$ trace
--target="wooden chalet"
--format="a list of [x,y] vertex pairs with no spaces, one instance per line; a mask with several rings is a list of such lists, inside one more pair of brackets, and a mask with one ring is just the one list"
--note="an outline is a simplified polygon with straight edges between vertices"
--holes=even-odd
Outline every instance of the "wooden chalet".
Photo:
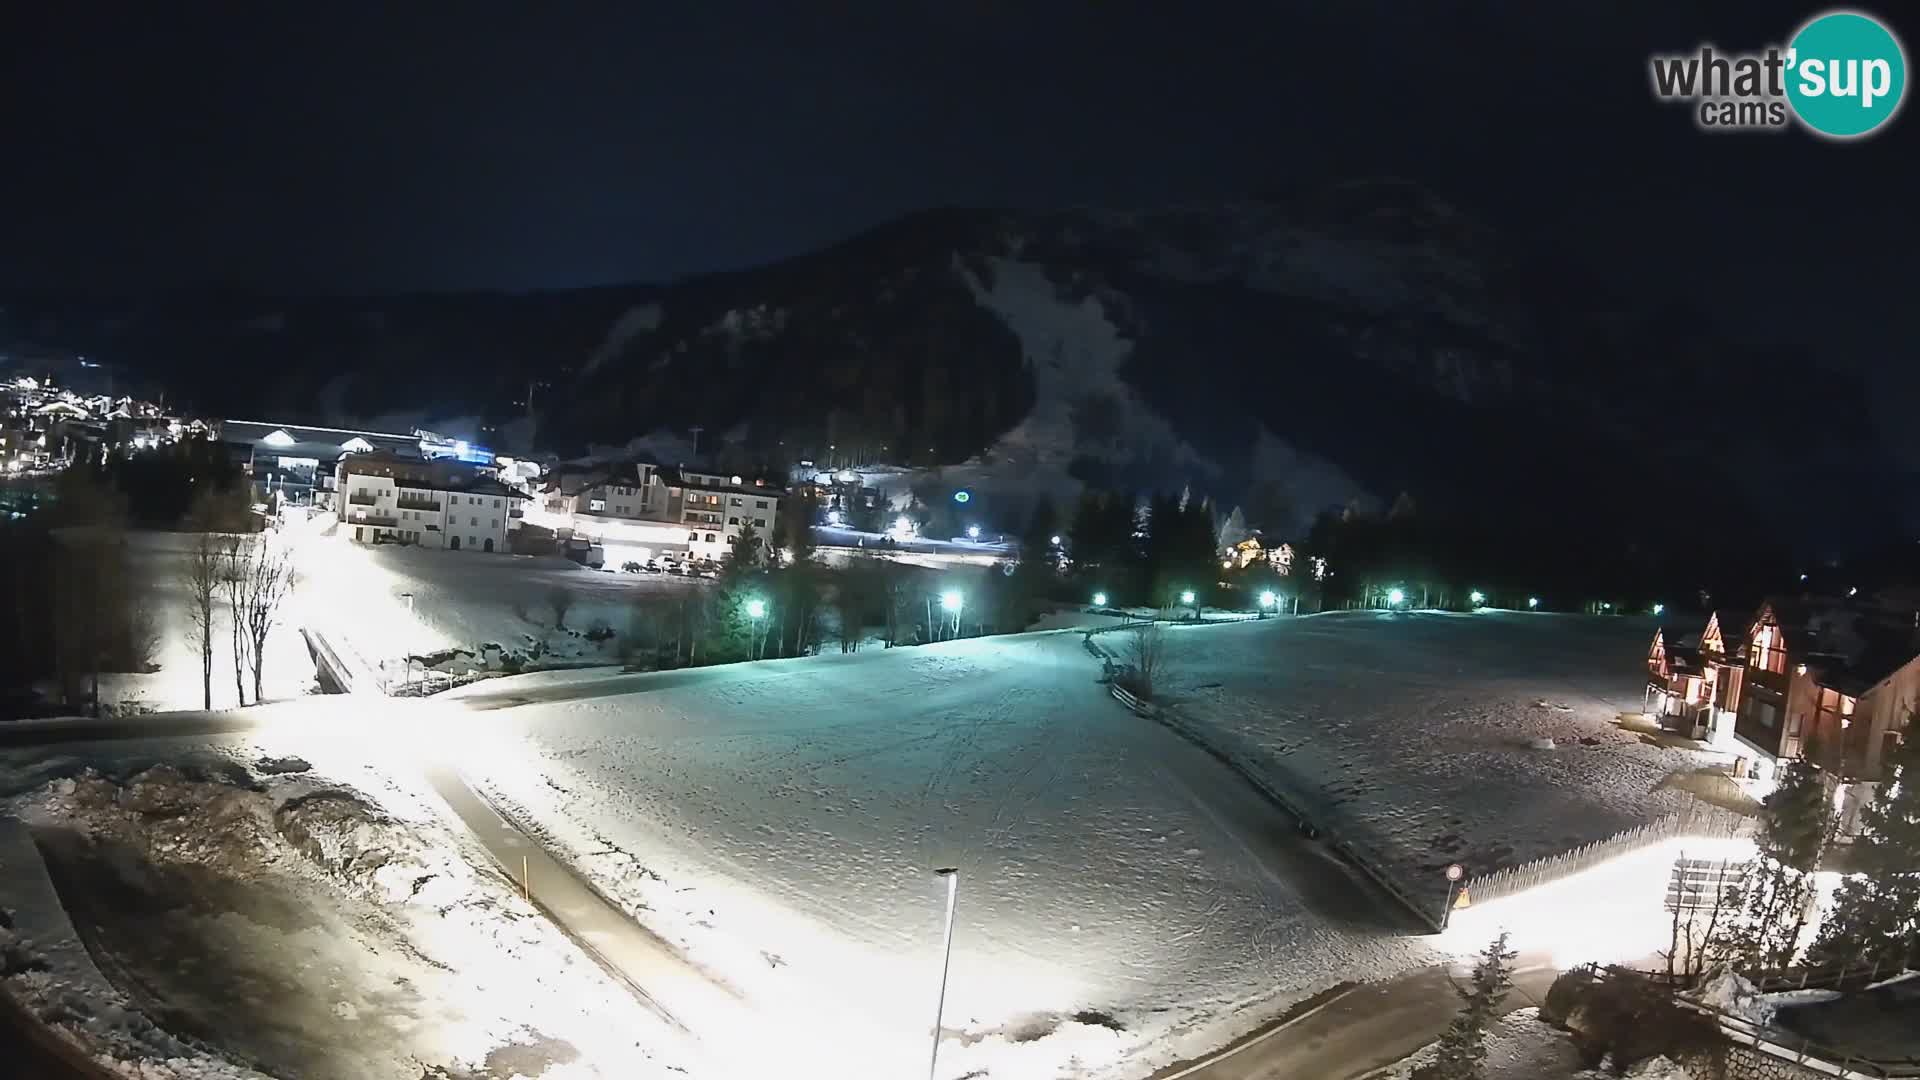
[[1775,762],[1811,753],[1848,783],[1877,783],[1890,751],[1911,734],[1911,719],[1920,703],[1920,608],[1907,597],[1842,602],[1813,598],[1768,600],[1753,616],[1741,638],[1728,640],[1717,614],[1710,616],[1697,644],[1657,631],[1647,657],[1646,713],[1670,730],[1709,742],[1736,755],[1736,775],[1771,776]]

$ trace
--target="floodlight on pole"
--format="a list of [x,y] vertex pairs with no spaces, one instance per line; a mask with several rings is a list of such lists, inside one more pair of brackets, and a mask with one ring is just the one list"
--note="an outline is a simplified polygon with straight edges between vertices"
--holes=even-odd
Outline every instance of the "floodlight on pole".
[[1092,604],[1096,607],[1103,607],[1107,606],[1108,600],[1107,594],[1103,592],[1096,592],[1092,597]]
[[1196,598],[1195,593],[1191,590],[1184,590],[1180,595],[1180,600],[1182,604],[1190,605],[1194,603]]
[[1276,601],[1276,594],[1271,591],[1265,591],[1260,594],[1259,599],[1260,606],[1264,608],[1269,608],[1273,607]]
[[753,632],[750,641],[750,659],[758,659],[760,644],[759,624],[767,612],[767,606],[764,599],[756,597],[748,600],[746,604],[746,611],[753,623]]
[[1397,606],[1401,604],[1405,601],[1405,594],[1403,590],[1399,588],[1393,588],[1388,593],[1387,598],[1390,606]]
[[1664,612],[1664,603],[1655,603],[1652,608],[1652,613],[1656,616],[1662,615]]
[[944,1017],[944,1001],[949,973],[959,870],[953,866],[935,869],[935,875],[946,879],[947,887],[942,952],[942,969],[930,1057],[928,1079],[935,1080],[938,1052]]
[[1056,534],[1050,537],[1050,544],[1057,547],[1062,544],[1062,537]]
[[980,535],[980,527],[977,525],[969,525],[966,531],[969,539],[977,539]]
[[940,599],[942,608],[951,612],[959,612],[963,606],[963,594],[958,590],[947,590],[942,592]]
[[1528,609],[1537,609],[1539,602],[1538,597],[1529,597],[1527,603]]
[[1484,604],[1486,600],[1485,594],[1477,589],[1470,592],[1470,602],[1475,606],[1479,606]]

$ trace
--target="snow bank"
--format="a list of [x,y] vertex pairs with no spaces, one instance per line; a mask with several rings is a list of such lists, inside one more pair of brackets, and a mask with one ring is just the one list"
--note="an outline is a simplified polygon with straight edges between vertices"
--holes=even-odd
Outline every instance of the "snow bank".
[[1727,967],[1723,966],[1709,974],[1691,995],[1702,1004],[1740,1018],[1760,1027],[1770,1026],[1773,1021],[1776,1006],[1750,982]]
[[100,978],[77,994],[94,1008],[109,1001],[135,1019],[117,1024],[139,1035],[134,1041],[85,1035],[88,1048],[115,1058],[123,1072],[157,1080],[224,1080],[245,1070],[165,1072],[174,1040],[144,1020],[144,1015],[179,1017],[227,1056],[316,1080],[416,1080],[420,1075],[594,1077],[703,1073],[702,1058],[528,905],[417,779],[371,764],[370,749],[389,759],[409,743],[403,737],[364,741],[321,731],[277,731],[258,735],[102,745],[46,764],[62,774],[5,804],[35,829],[63,891],[34,890],[6,849],[0,891],[8,906],[70,909],[113,982]]

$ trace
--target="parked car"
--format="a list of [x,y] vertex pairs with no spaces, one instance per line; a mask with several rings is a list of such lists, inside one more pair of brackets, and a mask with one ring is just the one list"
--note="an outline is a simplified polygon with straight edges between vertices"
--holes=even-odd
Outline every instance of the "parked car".
[[644,570],[649,573],[659,573],[663,570],[660,560],[656,558],[649,558],[644,565]]

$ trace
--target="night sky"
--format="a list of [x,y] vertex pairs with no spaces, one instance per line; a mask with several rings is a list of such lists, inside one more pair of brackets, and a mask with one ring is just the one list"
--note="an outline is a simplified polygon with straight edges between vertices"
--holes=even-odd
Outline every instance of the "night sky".
[[17,4],[0,38],[6,140],[0,284],[122,291],[220,286],[282,293],[552,287],[667,278],[758,263],[814,248],[910,210],[939,205],[1143,204],[1234,196],[1383,173],[1423,182],[1514,238],[1578,247],[1598,269],[1719,309],[1750,335],[1816,342],[1831,363],[1871,369],[1904,338],[1893,325],[1916,247],[1912,112],[1867,142],[1832,145],[1799,132],[1708,136],[1648,93],[1646,54],[1712,43],[1736,50],[1784,40],[1816,7],[1765,3],[1422,3],[1361,0],[1237,5],[1013,2],[715,3],[692,4],[327,4],[296,20],[268,13],[284,5],[97,5]]

